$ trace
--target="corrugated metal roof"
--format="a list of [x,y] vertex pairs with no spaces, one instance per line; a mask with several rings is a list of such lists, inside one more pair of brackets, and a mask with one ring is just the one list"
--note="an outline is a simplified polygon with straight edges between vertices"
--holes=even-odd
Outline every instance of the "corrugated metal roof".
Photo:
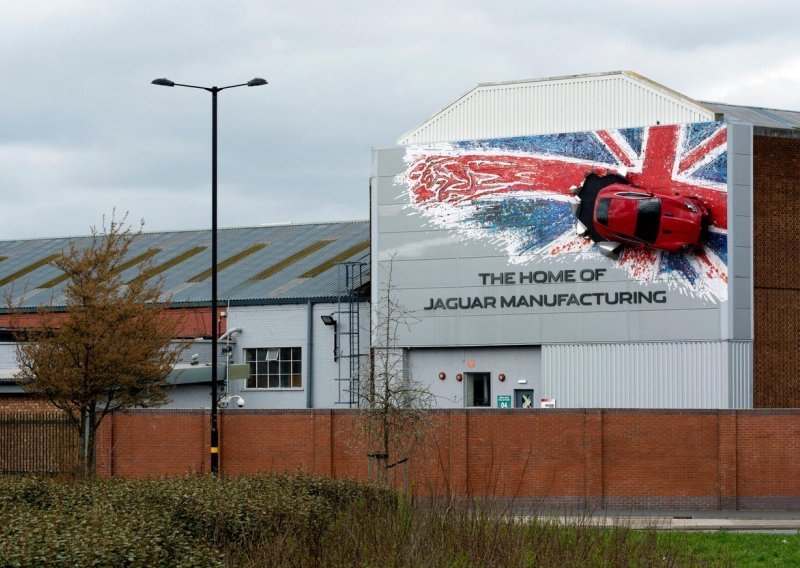
[[786,129],[796,129],[800,128],[800,112],[759,107],[736,105],[714,102],[703,102],[702,104],[712,109],[717,113],[723,114],[726,119],[752,123],[755,127]]
[[[364,258],[368,265],[369,243],[369,226],[367,221],[300,224],[222,229],[218,231],[218,296],[220,301],[271,302],[337,297],[346,290],[338,263]],[[122,272],[123,279],[128,282],[138,276],[140,259],[147,257],[161,272],[165,295],[171,295],[173,303],[210,303],[211,285],[209,274],[211,259],[211,231],[193,231],[143,233],[135,238],[128,255],[129,265]],[[54,255],[74,242],[79,247],[86,247],[90,241],[88,237],[0,241],[0,294],[26,309],[42,305],[63,306],[63,289],[65,285],[61,271],[50,263]]]
[[714,120],[714,112],[697,101],[631,71],[615,71],[604,73],[552,77],[530,80],[480,84],[418,126],[400,137],[397,144],[412,144],[581,131],[654,125],[658,122],[665,124]]
[[723,119],[751,123],[757,128],[788,131],[800,130],[800,112],[695,100],[632,71],[610,72],[480,84],[400,137],[396,142],[402,145],[596,130],[719,120]]

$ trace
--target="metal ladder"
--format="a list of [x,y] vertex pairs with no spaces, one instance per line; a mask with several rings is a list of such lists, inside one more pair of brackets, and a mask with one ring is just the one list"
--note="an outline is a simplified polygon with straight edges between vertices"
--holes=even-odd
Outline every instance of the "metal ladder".
[[340,288],[344,293],[338,297],[336,315],[337,325],[335,330],[338,348],[337,358],[338,368],[337,382],[338,386],[338,399],[337,404],[346,405],[351,408],[359,407],[360,391],[360,380],[366,368],[366,353],[362,352],[361,339],[361,327],[362,321],[361,306],[364,302],[361,291],[369,279],[369,267],[368,259],[345,262],[338,265]]

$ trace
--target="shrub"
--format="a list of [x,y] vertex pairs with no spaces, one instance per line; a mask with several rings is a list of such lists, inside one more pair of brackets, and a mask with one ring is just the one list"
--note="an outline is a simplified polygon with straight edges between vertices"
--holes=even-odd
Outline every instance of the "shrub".
[[678,561],[674,549],[659,545],[653,533],[594,528],[589,520],[568,527],[531,516],[525,519],[505,517],[475,503],[417,503],[386,489],[345,480],[322,479],[309,476],[266,475],[231,479],[197,476],[183,479],[134,481],[61,482],[34,478],[0,478],[0,567],[135,566],[315,566],[450,566],[458,568],[492,566],[672,566]]
[[0,478],[0,566],[222,566],[227,551],[246,551],[269,542],[298,536],[306,547],[313,547],[341,509],[356,503],[380,502],[390,506],[394,499],[392,492],[348,481],[320,479],[308,476],[263,476],[231,479],[198,476],[178,480],[65,482],[36,478]]

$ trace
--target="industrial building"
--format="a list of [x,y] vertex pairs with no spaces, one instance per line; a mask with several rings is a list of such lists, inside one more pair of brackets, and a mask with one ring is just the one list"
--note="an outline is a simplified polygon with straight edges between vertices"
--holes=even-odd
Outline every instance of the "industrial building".
[[[220,402],[232,399],[248,408],[328,408],[354,405],[369,343],[369,230],[367,221],[279,225],[219,230],[218,296],[224,305],[218,310]],[[211,313],[210,253],[211,230],[143,233],[134,238],[122,275],[125,282],[138,276],[140,264],[149,262],[162,282],[164,297],[171,300],[169,315],[180,320],[179,342],[190,340],[169,380],[174,385],[167,408],[200,409],[210,407]],[[12,321],[7,313],[0,315],[0,406],[15,407],[26,395],[14,378],[16,367],[14,343],[19,326],[34,326],[40,304],[63,310],[63,291],[67,278],[50,262],[73,241],[79,247],[88,246],[90,237],[6,241],[0,241],[0,293],[22,312]]]
[[614,72],[479,85],[397,139],[398,147],[374,150],[371,189],[373,304],[387,292],[415,316],[394,337],[393,346],[401,351],[406,374],[431,386],[441,407],[704,408],[799,407],[797,380],[798,258],[796,192],[800,190],[800,113],[698,101],[629,71]]
[[[800,407],[797,381],[799,285],[796,193],[800,190],[800,113],[695,100],[632,72],[616,72],[479,85],[397,139],[397,146],[373,151],[370,221],[288,225],[220,230],[219,281],[221,350],[226,396],[241,396],[247,408],[330,408],[359,406],[360,381],[368,376],[370,335],[381,322],[374,316],[387,292],[409,315],[389,340],[400,356],[404,375],[427,384],[441,408],[703,408]],[[180,338],[194,338],[173,376],[172,408],[207,408],[210,404],[210,231],[143,233],[132,247],[125,277],[134,278],[139,262],[154,263],[184,327]],[[57,305],[64,279],[50,261],[71,239],[0,241],[0,293],[32,314],[41,303]],[[638,223],[617,239],[602,228],[608,219],[630,219],[630,212],[600,205],[609,191],[659,206],[633,215],[657,212],[656,232],[647,237]],[[13,333],[7,316],[0,316],[0,398],[24,397],[14,378]],[[672,227],[672,206],[695,212],[698,241],[680,241],[686,231]]]

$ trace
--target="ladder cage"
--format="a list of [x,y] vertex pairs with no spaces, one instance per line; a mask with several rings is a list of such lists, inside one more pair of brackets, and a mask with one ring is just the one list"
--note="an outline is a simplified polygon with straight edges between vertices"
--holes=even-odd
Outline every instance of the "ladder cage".
[[[362,306],[365,302],[365,288],[370,279],[369,262],[363,258],[358,260],[340,263],[338,267],[338,281],[341,292],[337,300],[336,315],[337,325],[335,329],[338,348],[336,356],[338,367],[338,399],[337,404],[346,405],[350,408],[358,408],[360,404],[360,380],[367,368],[367,351],[362,344],[362,324],[369,326],[369,316],[362,318]],[[369,329],[365,329],[365,337],[369,338]]]

